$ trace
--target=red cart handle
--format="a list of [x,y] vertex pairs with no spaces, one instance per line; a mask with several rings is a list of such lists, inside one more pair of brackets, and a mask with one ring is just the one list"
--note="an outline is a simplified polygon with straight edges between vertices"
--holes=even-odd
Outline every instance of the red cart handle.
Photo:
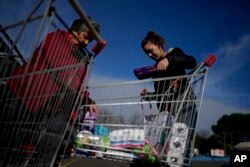
[[204,64],[209,67],[210,67],[215,63],[216,59],[216,55],[212,54],[210,55],[204,60]]
[[101,41],[99,44],[99,42],[95,44],[91,50],[91,51],[95,53],[96,55],[100,53],[100,52],[106,45],[106,41],[102,40],[104,41]]

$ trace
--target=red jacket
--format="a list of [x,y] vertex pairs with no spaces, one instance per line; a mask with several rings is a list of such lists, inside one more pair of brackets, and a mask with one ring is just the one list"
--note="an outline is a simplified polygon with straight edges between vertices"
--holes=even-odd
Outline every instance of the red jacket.
[[[69,32],[64,31],[60,30],[49,34],[47,36],[41,43],[38,48],[36,48],[30,61],[24,64],[13,72],[11,76],[16,76],[6,82],[18,99],[20,99],[29,111],[33,112],[41,107],[50,99],[52,95],[58,93],[60,86],[56,80],[58,80],[65,85],[69,83],[69,88],[73,90],[79,90],[83,83],[85,77],[86,71],[87,66],[86,65],[87,60],[79,67],[75,68],[80,62],[81,58],[75,55],[76,48],[69,42]],[[51,71],[47,71],[56,68],[64,68],[59,70],[55,75],[51,75]]]

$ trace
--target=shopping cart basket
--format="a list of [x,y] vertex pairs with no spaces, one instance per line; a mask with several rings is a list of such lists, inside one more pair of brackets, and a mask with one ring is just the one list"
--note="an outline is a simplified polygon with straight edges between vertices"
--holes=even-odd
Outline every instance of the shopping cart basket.
[[[196,123],[199,115],[208,68],[214,63],[216,59],[215,55],[210,55],[203,63],[187,75],[182,76],[154,79],[150,79],[135,81],[129,81],[116,83],[95,85],[96,86],[89,86],[89,90],[93,96],[99,109],[99,115],[93,121],[91,125],[90,122],[79,121],[79,132],[75,143],[77,148],[76,154],[80,156],[96,157],[111,160],[115,160],[135,162],[150,163],[157,166],[189,166],[191,162],[191,156],[194,140]],[[146,87],[153,90],[153,84],[155,81],[172,83],[168,90],[161,94],[144,97],[140,95],[141,90]],[[95,130],[88,131],[90,126]],[[89,106],[84,104],[83,109]],[[161,100],[152,100],[156,98]]]
[[[89,19],[76,1],[70,1],[74,9],[82,20],[84,21],[93,35],[96,43],[91,50],[84,48],[76,48],[61,35],[70,30],[63,18],[60,17],[52,1],[48,0],[39,0],[28,16],[19,22],[0,27],[1,32],[0,37],[1,58],[0,95],[0,124],[1,128],[0,135],[0,166],[52,166],[59,156],[56,155],[60,152],[61,159],[65,151],[73,130],[75,119],[73,119],[74,114],[78,112],[79,105],[83,99],[82,93],[85,91],[85,87],[92,63],[95,57],[101,50],[104,47],[105,43],[90,23]],[[50,34],[55,31],[54,35]]]

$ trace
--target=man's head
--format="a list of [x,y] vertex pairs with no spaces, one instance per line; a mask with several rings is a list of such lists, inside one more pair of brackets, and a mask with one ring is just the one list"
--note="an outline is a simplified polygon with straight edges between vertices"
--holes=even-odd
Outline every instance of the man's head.
[[[83,45],[88,45],[88,43],[89,43],[93,40],[93,36],[87,26],[82,20],[83,19],[75,19],[72,24],[70,29],[74,36],[73,36],[72,40],[73,44],[77,45],[80,43],[78,42],[85,44]],[[90,22],[97,32],[100,33],[100,27],[98,23],[91,19],[91,17],[89,17],[87,18],[91,21]],[[74,38],[77,37],[78,39]]]

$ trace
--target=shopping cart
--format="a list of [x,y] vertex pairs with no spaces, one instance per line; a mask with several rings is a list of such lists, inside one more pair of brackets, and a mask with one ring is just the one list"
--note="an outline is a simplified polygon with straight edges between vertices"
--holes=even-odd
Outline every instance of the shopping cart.
[[[60,34],[69,31],[69,28],[64,20],[57,12],[52,0],[39,0],[27,17],[20,21],[9,25],[0,27],[0,61],[1,65],[0,70],[0,124],[1,128],[0,133],[0,166],[52,166],[56,161],[60,162],[70,141],[75,122],[74,115],[78,113],[78,109],[83,99],[82,93],[84,92],[90,70],[95,57],[102,49],[105,45],[105,41],[103,41],[91,24],[88,17],[84,12],[76,1],[70,1],[74,10],[85,23],[92,33],[96,42],[92,49],[85,48],[77,49]],[[50,32],[57,33],[51,39]],[[33,59],[35,55],[37,59]]]
[[[80,119],[78,123],[80,128],[75,144],[77,148],[76,155],[101,158],[111,160],[128,161],[132,163],[147,163],[147,165],[164,166],[190,166],[196,126],[201,106],[203,93],[208,70],[217,58],[214,54],[207,57],[202,64],[188,74],[189,75],[164,78],[139,80],[107,84],[104,83],[99,85],[89,86],[89,90],[93,96],[99,109],[99,115],[90,122],[85,122]],[[143,97],[140,94],[141,90],[146,87],[153,90],[153,82],[161,82],[172,83],[164,93]],[[84,104],[83,109],[89,106]],[[91,126],[92,132],[88,131]],[[157,98],[159,100],[152,100]]]

